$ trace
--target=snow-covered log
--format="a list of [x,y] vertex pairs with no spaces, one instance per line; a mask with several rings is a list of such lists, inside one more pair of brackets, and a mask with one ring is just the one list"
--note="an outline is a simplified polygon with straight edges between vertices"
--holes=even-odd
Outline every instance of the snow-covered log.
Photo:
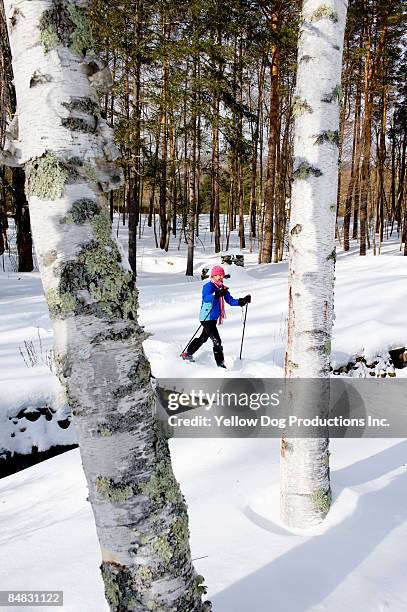
[[185,503],[172,471],[167,442],[159,432],[153,412],[154,397],[150,382],[150,369],[142,348],[144,334],[137,322],[137,293],[133,277],[111,232],[106,193],[121,184],[121,174],[113,162],[119,153],[112,143],[112,134],[99,112],[98,91],[105,91],[111,84],[110,72],[96,61],[92,52],[92,38],[86,15],[87,1],[4,0],[13,60],[18,116],[9,131],[13,141],[6,145],[4,158],[25,166],[27,197],[29,201],[33,235],[45,294],[54,325],[56,359],[75,419],[82,459],[102,552],[102,572],[107,600],[112,610],[158,610],[188,612],[201,610],[202,577],[196,575],[192,565],[188,541],[188,520]]
[[[335,227],[337,187],[339,130],[339,104],[341,96],[341,76],[343,41],[347,10],[347,0],[304,0],[299,38],[297,83],[294,101],[295,129],[292,204],[290,225],[288,342],[285,367],[286,376],[290,378],[324,378],[329,376],[333,314],[334,269],[335,263]],[[314,439],[283,439],[281,449],[281,510],[284,523],[296,527],[304,527],[320,522],[329,510],[331,501],[328,438],[322,437]],[[293,397],[293,410],[304,409],[304,403],[322,412],[328,409],[329,386],[311,384],[308,396]]]

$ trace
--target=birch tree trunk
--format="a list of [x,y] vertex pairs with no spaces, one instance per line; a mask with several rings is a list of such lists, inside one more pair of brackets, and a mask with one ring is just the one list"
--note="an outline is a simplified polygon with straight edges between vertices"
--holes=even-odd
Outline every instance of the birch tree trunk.
[[[337,193],[339,106],[342,53],[347,4],[345,0],[304,0],[299,42],[296,93],[294,100],[295,128],[292,204],[290,224],[288,344],[284,371],[288,378],[329,378],[334,285],[336,197]],[[320,522],[328,512],[331,500],[329,465],[328,438],[283,439],[281,447],[281,511],[284,522],[292,527],[306,527]],[[328,409],[329,387],[321,384],[317,399],[322,414]],[[298,395],[293,403],[301,411],[305,398]],[[316,382],[310,380],[312,397]]]
[[26,191],[31,213],[33,233],[44,289],[54,326],[56,358],[73,412],[102,554],[101,570],[110,609],[116,611],[201,611],[202,577],[196,576],[191,560],[188,539],[188,521],[185,503],[172,471],[167,443],[159,432],[153,412],[153,394],[150,383],[150,369],[142,348],[143,332],[137,322],[137,294],[133,277],[112,234],[106,193],[121,184],[122,179],[113,162],[119,153],[112,143],[112,131],[101,118],[96,90],[106,91],[112,79],[92,52],[92,40],[86,17],[87,1],[4,0],[12,52],[17,98],[17,114],[8,133],[15,138],[6,144],[3,156],[10,165],[25,165]]

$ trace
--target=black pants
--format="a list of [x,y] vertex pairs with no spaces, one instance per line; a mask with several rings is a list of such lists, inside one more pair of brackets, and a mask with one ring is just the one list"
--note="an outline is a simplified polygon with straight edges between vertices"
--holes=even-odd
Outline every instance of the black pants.
[[207,321],[203,321],[202,324],[203,329],[201,335],[193,340],[187,348],[188,355],[193,355],[210,337],[213,343],[213,351],[215,359],[217,365],[223,364],[224,358],[222,343],[218,330],[216,320],[211,320]]

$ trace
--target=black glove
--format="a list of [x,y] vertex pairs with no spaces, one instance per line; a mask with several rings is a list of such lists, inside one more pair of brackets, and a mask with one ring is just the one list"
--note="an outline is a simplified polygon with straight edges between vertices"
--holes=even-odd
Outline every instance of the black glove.
[[221,297],[222,297],[227,293],[228,289],[227,287],[221,287],[223,288],[217,289],[215,290],[214,295],[215,298],[218,299]]
[[241,298],[238,299],[238,305],[242,307],[249,303],[251,303],[251,295],[246,295],[245,297]]

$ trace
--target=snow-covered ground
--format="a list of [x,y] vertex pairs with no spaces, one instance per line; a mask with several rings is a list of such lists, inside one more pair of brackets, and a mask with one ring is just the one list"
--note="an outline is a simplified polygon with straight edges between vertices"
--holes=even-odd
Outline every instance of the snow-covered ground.
[[[305,533],[290,533],[280,524],[278,516],[278,440],[181,440],[171,441],[174,468],[189,506],[192,552],[197,570],[204,575],[215,612],[345,612],[405,612],[407,605],[406,567],[407,509],[405,494],[407,483],[407,440],[332,440],[332,475],[334,504],[323,526]],[[99,572],[100,554],[78,450],[74,450],[30,468],[0,481],[0,506],[2,562],[0,566],[0,589],[31,589],[64,590],[64,612],[107,612],[108,608],[103,598],[103,587]],[[10,608],[24,612],[25,608]]]
[[[332,347],[332,363],[334,367],[345,364],[357,355],[369,358],[385,353],[390,349],[405,346],[407,342],[407,311],[404,306],[407,298],[407,261],[400,253],[398,239],[395,237],[384,246],[381,257],[358,257],[356,245],[346,254],[338,248],[335,294],[335,319]],[[270,265],[257,263],[257,253],[245,253],[245,267],[223,266],[232,277],[226,281],[234,298],[250,293],[253,298],[248,310],[245,334],[243,360],[239,360],[243,313],[243,308],[227,307],[227,318],[221,332],[228,371],[219,373],[215,370],[210,341],[197,354],[191,377],[237,376],[242,377],[273,377],[282,376],[287,326],[287,262]],[[185,278],[185,253],[177,250],[176,241],[167,254],[158,252],[148,234],[138,242],[138,285],[141,291],[140,306],[140,321],[153,336],[144,343],[156,377],[185,377],[185,365],[177,357],[197,327],[200,302],[201,268],[220,264],[220,258],[214,254],[207,225],[203,224],[194,261],[194,278]],[[238,245],[236,234],[231,247]],[[125,231],[122,241],[125,245]]]
[[[216,612],[323,612],[363,611],[374,612],[401,612],[407,609],[407,589],[405,578],[407,440],[332,440],[332,478],[335,502],[324,524],[308,532],[288,532],[280,523],[278,515],[278,440],[197,439],[171,440],[174,467],[189,505],[192,549],[197,570],[204,575]],[[253,295],[248,311],[242,362],[238,360],[242,327],[242,309],[228,307],[226,322],[221,330],[228,371],[215,369],[209,341],[197,354],[196,364],[185,364],[178,356],[198,325],[202,269],[221,262],[214,254],[207,225],[204,218],[195,257],[194,278],[185,277],[185,249],[175,240],[167,254],[154,248],[151,231],[146,226],[138,244],[138,285],[140,289],[140,320],[152,336],[144,343],[155,377],[281,377],[285,346],[287,307],[287,264],[258,265],[256,254],[245,253],[245,268],[231,266],[229,284],[232,296]],[[2,557],[0,568],[0,589],[64,589],[64,610],[71,612],[102,612],[107,609],[98,570],[100,554],[77,449],[0,481],[0,510]],[[64,410],[58,383],[47,366],[47,351],[52,347],[52,332],[38,273],[18,274],[5,265],[0,277],[0,446],[26,453],[35,439],[40,444],[72,442],[73,428],[65,430],[43,417],[22,431],[8,417],[23,407],[50,404]],[[385,244],[380,257],[357,257],[354,246],[349,254],[337,253],[333,363],[340,366],[357,354],[370,358],[407,344],[407,266],[396,239]],[[19,351],[25,352],[24,341],[33,343],[39,364],[28,369]],[[125,230],[120,226],[120,239],[125,242]]]

